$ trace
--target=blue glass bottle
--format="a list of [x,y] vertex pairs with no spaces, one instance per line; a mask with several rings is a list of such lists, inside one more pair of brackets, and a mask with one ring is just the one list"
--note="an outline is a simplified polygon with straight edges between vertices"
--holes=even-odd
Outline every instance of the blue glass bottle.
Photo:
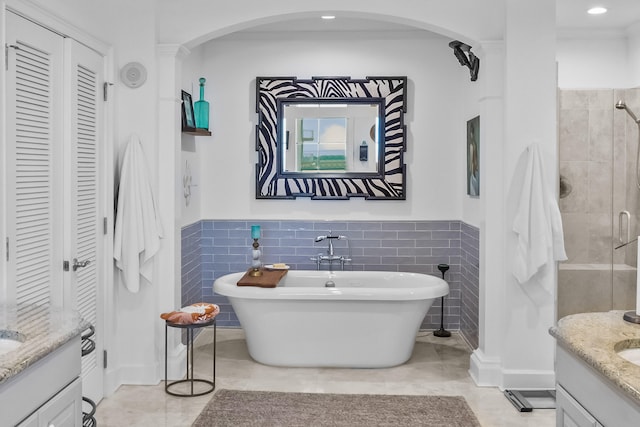
[[194,103],[194,110],[196,125],[197,129],[198,128],[209,130],[209,103],[204,100],[204,86],[206,79],[204,78],[199,78],[200,88],[200,99]]

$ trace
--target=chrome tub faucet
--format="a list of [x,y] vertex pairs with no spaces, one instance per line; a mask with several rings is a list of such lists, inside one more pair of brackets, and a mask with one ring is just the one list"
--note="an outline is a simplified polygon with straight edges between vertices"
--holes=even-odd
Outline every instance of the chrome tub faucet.
[[339,262],[343,271],[345,263],[351,261],[350,257],[338,255],[335,254],[333,240],[343,240],[347,241],[347,245],[349,248],[349,242],[347,237],[343,235],[333,235],[331,231],[329,231],[328,235],[320,235],[315,238],[316,243],[326,240],[328,243],[326,254],[321,253],[314,257],[309,258],[313,261],[316,262],[318,271],[322,263],[328,263],[331,271],[334,262]]

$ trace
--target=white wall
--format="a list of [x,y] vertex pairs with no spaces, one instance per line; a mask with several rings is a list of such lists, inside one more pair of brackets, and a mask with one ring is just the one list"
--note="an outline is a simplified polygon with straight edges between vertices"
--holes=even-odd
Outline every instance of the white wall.
[[[627,38],[622,34],[613,34],[603,38],[594,38],[566,35],[558,39],[557,44],[556,57],[558,65],[558,87],[562,89],[627,88],[631,86],[632,74],[628,55]],[[640,79],[636,77],[636,82]]]
[[558,66],[558,87],[562,89],[600,89],[605,88],[622,89],[640,87],[640,22],[632,25],[624,31],[586,34],[581,32],[563,31],[559,34],[557,42],[556,55]]
[[627,51],[629,64],[628,69],[630,73],[630,79],[628,87],[640,87],[640,23],[636,23],[627,29],[628,45],[628,49]]
[[[181,134],[181,174],[180,181],[182,197],[178,197],[177,203],[181,205],[181,217],[180,222],[182,226],[191,224],[201,219],[202,180],[200,170],[202,166],[201,151],[198,147],[204,147],[212,142],[212,137]],[[191,94],[194,102],[199,99],[199,77],[205,77],[205,98],[211,104],[212,100],[211,91],[212,82],[208,74],[204,73],[202,61],[203,47],[199,46],[191,50],[189,55],[183,60],[182,69],[182,89]],[[189,198],[185,197],[185,192],[190,192]],[[190,189],[187,188],[190,179]]]
[[[213,40],[204,46],[202,75],[209,77],[208,99],[211,103],[211,117],[213,136],[210,140],[199,139],[198,146],[201,173],[202,217],[209,219],[251,218],[272,219],[459,219],[461,215],[461,199],[466,193],[463,156],[465,152],[466,122],[470,115],[467,106],[475,104],[467,69],[459,66],[445,38],[380,38],[379,34],[325,38],[320,35],[288,34],[275,37],[258,34],[254,40]],[[378,75],[406,75],[408,79],[407,113],[404,118],[407,128],[407,201],[366,201],[358,197],[347,201],[311,201],[307,198],[292,200],[255,200],[255,127],[257,120],[255,109],[255,76],[295,76],[302,78],[345,75],[355,78]]]

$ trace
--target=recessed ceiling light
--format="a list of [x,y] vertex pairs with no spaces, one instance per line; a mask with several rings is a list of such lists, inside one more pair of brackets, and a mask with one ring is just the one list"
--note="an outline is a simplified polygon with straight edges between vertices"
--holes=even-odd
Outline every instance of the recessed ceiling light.
[[603,7],[591,7],[587,12],[588,14],[595,15],[603,14],[607,12],[607,9]]
[[325,20],[330,20],[335,19],[335,15],[324,15],[320,17]]

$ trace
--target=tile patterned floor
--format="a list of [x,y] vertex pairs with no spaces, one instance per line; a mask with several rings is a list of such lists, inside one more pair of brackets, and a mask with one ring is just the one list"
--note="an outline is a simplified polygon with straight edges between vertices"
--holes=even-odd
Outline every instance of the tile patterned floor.
[[[539,409],[529,413],[519,413],[497,388],[475,386],[468,373],[470,352],[465,342],[455,332],[451,338],[438,338],[427,332],[421,332],[417,339],[413,355],[407,363],[397,367],[382,369],[281,368],[262,365],[253,361],[248,353],[242,330],[218,328],[216,368],[216,389],[268,390],[325,393],[418,394],[459,395],[464,396],[483,427],[555,427],[555,410]],[[163,382],[154,386],[122,386],[111,396],[103,400],[98,406],[96,420],[99,427],[145,426],[189,427],[210,399],[212,394],[190,398],[173,397],[165,394]],[[212,330],[208,329],[197,338],[195,351],[196,369],[202,369],[201,374],[211,373],[210,357],[212,350]]]

